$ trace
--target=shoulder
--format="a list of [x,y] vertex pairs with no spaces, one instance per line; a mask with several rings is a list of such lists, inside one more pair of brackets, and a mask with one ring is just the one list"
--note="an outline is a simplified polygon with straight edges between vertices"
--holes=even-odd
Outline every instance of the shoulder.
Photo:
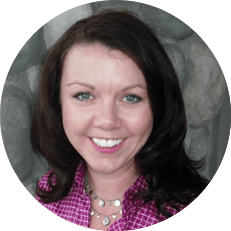
[[[88,221],[87,219],[89,214],[90,206],[90,199],[87,194],[83,192],[83,187],[77,187],[78,182],[79,184],[80,186],[80,180],[79,182],[74,181],[74,182],[70,191],[67,196],[61,199],[57,200],[53,202],[47,202],[49,203],[44,202],[38,192],[36,195],[36,198],[39,203],[55,214],[64,219],[73,223],[87,227]],[[53,175],[53,171],[49,171],[43,176],[41,178],[38,182],[38,186],[41,190],[45,191],[49,191],[53,189],[50,188],[48,181],[49,182],[50,180],[53,185],[55,181],[55,176]],[[80,174],[77,170],[76,173],[76,179],[79,180]]]
[[[169,213],[173,215],[174,215],[181,211],[186,207],[188,206],[186,205],[180,204],[178,203],[175,205],[178,209],[173,208],[172,206],[166,203],[164,205],[165,210]],[[167,219],[163,214],[160,214],[159,218],[159,222],[163,221]]]
[[40,178],[37,185],[40,190],[49,192],[50,191],[53,189],[50,187],[48,182],[49,182],[50,175],[51,176],[52,176],[51,180],[53,185],[54,184],[55,184],[56,179],[54,174],[53,176],[53,172],[51,169],[50,171],[45,174],[45,175]]
[[[50,170],[38,180],[38,185],[37,183],[38,188],[42,191],[50,192],[52,189],[50,186],[50,184],[55,185],[58,180],[58,178],[56,181],[56,175],[55,175],[53,170]],[[84,162],[80,162],[80,163],[76,169],[75,173],[74,174],[74,179],[76,182],[78,187],[81,188],[84,181],[84,179],[86,167]]]
[[55,177],[52,170],[51,170],[48,172],[38,180],[37,186],[36,195],[35,197],[37,201],[51,211],[55,213],[56,209],[58,205],[58,203],[57,202],[47,203],[43,202],[43,201],[40,196],[42,193],[43,192],[48,192],[52,191],[52,189],[49,185],[49,179],[51,176],[51,180],[52,184],[55,184]]

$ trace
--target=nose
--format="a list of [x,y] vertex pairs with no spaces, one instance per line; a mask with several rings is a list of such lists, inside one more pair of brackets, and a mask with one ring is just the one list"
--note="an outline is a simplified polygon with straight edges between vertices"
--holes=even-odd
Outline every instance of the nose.
[[96,127],[99,127],[105,130],[112,130],[120,127],[121,125],[121,119],[119,115],[119,110],[115,104],[116,103],[108,102],[103,102],[98,108],[95,116],[95,120],[94,123]]

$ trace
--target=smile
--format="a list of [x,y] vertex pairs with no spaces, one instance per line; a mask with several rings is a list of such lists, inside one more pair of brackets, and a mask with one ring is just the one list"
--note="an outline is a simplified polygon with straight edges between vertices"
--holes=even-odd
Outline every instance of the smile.
[[121,149],[121,148],[126,140],[127,139],[105,139],[93,138],[89,138],[90,142],[95,149],[100,152],[106,154],[112,154],[116,152]]
[[92,141],[98,146],[104,148],[110,148],[116,146],[122,142],[124,140],[122,139],[115,139],[117,140],[110,139],[108,140],[104,139],[92,138]]

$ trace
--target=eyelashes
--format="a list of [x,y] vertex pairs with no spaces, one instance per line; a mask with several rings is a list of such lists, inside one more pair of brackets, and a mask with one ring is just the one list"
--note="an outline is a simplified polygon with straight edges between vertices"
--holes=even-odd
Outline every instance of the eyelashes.
[[133,94],[127,94],[129,95],[125,95],[123,99],[123,101],[127,102],[125,103],[133,104],[138,102],[142,100],[141,97],[138,96]]
[[[74,98],[75,98],[79,101],[84,102],[86,102],[95,98],[94,95],[89,92],[80,92],[76,94],[75,93]],[[122,101],[129,104],[134,104],[139,102],[143,99],[139,96],[134,94],[126,94],[126,95],[122,97]]]
[[82,92],[78,93],[73,97],[80,101],[87,101],[93,99],[93,97],[90,92]]

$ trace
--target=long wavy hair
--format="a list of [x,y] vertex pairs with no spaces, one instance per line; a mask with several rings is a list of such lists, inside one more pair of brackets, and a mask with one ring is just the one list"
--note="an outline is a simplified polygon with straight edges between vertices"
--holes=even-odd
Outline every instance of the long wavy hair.
[[[119,50],[131,58],[139,67],[145,76],[149,98],[154,118],[153,130],[147,142],[135,157],[136,164],[142,175],[147,176],[148,190],[138,193],[146,202],[154,200],[160,213],[167,217],[172,216],[165,209],[165,203],[177,208],[177,203],[188,204],[206,187],[207,181],[198,174],[196,170],[201,166],[201,162],[192,161],[186,155],[183,142],[186,134],[186,118],[184,105],[178,80],[171,62],[164,49],[151,28],[131,13],[108,10],[79,21],[69,28],[50,50],[45,60],[42,71],[34,111],[31,129],[31,141],[33,149],[47,159],[53,171],[49,178],[48,183],[53,190],[49,192],[43,191],[37,186],[37,192],[43,201],[47,203],[59,200],[67,196],[70,191],[74,178],[75,171],[82,159],[81,155],[74,148],[67,138],[63,128],[60,98],[60,84],[65,57],[70,48],[77,44],[100,44],[112,50]],[[56,175],[56,184],[52,185],[52,175]]]

